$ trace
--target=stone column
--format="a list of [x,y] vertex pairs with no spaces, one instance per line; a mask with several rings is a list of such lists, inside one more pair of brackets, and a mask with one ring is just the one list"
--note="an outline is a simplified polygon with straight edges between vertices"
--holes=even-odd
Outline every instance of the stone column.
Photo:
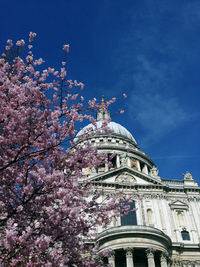
[[131,167],[131,162],[129,157],[127,157],[127,163],[128,167]]
[[167,254],[163,252],[162,251],[160,259],[161,267],[168,267],[167,262]]
[[145,164],[142,170],[142,172],[148,175],[148,169],[146,164]]
[[105,163],[105,172],[109,171],[108,163]]
[[155,267],[154,254],[154,250],[151,248],[150,248],[146,250],[146,252],[148,263],[148,267]]
[[108,263],[111,264],[112,267],[115,267],[115,255],[114,254],[112,255],[108,258]]
[[133,249],[129,248],[127,248],[126,250],[125,248],[126,256],[126,266],[129,267],[134,267],[133,256]]
[[138,171],[141,171],[140,163],[139,160],[136,160],[137,164]]
[[116,157],[116,163],[118,169],[120,166],[120,158],[118,154]]

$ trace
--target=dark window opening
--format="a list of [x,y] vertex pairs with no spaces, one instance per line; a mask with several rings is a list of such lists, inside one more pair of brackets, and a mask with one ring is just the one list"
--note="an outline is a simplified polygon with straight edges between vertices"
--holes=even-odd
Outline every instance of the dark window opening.
[[116,168],[117,166],[117,156],[115,155],[113,156],[112,154],[108,154],[108,159],[110,168],[113,169],[111,168]]
[[115,266],[118,267],[126,267],[126,258],[125,251],[123,250],[118,250],[117,252],[116,250],[115,257]]
[[101,173],[105,171],[105,164],[102,164],[98,166],[98,173]]
[[184,230],[182,232],[181,230],[182,239],[185,240],[190,240],[190,236],[188,231]]
[[[137,225],[137,222],[136,211],[131,211],[127,214],[122,216],[121,219],[121,224],[122,226],[131,225]],[[128,203],[124,205],[130,205],[130,209],[134,209],[135,207],[135,201],[130,202],[132,203]]]
[[145,164],[141,162],[140,165],[141,165],[141,169],[143,169],[145,165]]

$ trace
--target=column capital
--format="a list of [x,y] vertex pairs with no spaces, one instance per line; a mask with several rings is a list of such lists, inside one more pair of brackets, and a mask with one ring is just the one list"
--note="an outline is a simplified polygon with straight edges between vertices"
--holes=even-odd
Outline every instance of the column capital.
[[131,248],[129,247],[124,249],[127,257],[132,257],[134,249],[135,248]]
[[154,256],[155,250],[153,248],[150,248],[146,249],[146,254],[148,258],[153,258]]
[[111,260],[115,260],[115,254],[113,252],[113,254],[109,256],[110,261]]
[[163,261],[166,262],[168,258],[168,253],[164,252],[162,252],[160,256],[160,259],[162,263]]

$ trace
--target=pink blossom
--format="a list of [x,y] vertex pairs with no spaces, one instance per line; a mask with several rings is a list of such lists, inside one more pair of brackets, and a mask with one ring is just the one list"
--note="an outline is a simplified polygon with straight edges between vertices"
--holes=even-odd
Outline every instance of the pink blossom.
[[69,46],[70,48],[69,44],[65,44],[64,46],[63,44],[63,50],[68,53],[69,51]]
[[[83,102],[85,97],[81,96],[79,102],[76,86],[84,87],[82,83],[68,79],[64,65],[59,72],[53,68],[42,69],[43,58],[36,59],[30,50],[24,57],[18,57],[10,64],[4,58],[0,58],[0,73],[2,84],[0,88],[0,108],[1,120],[0,151],[1,159],[0,214],[1,222],[0,233],[1,239],[0,266],[4,267],[11,266],[33,267],[44,266],[65,266],[69,263],[75,266],[79,261],[84,266],[97,267],[101,266],[97,246],[93,247],[85,246],[84,240],[94,238],[93,231],[99,226],[106,227],[114,216],[119,216],[121,211],[120,204],[126,200],[122,192],[106,196],[107,202],[103,205],[99,205],[99,201],[102,197],[102,193],[98,191],[89,183],[79,183],[85,179],[82,169],[97,167],[108,159],[107,154],[99,154],[96,148],[87,143],[82,147],[73,141],[76,133],[75,125],[80,125],[83,120],[90,120],[94,126],[79,139],[84,140],[96,132],[96,120],[91,116],[91,112],[96,111],[100,106],[94,98],[87,103]],[[28,41],[32,42],[36,34],[31,32]],[[12,49],[12,41],[8,40],[6,49]],[[116,100],[112,99],[105,104],[105,108]],[[24,45],[24,40],[19,40],[16,45]],[[67,44],[63,49],[67,52],[69,48]],[[104,122],[103,129],[107,128],[107,122]],[[123,212],[128,212],[129,208],[125,207]],[[58,91],[55,95],[54,89]]]
[[123,97],[126,98],[127,98],[127,96],[124,92],[123,94]]
[[78,95],[79,94],[74,94],[73,96],[72,94],[71,100],[74,101],[77,99]]
[[29,35],[29,42],[32,42],[35,37],[36,37],[36,33],[30,32]]
[[20,41],[19,39],[16,43],[17,46],[24,46],[25,44],[25,42],[22,38]]
[[10,38],[9,40],[8,38],[7,43],[8,44],[5,49],[8,50],[12,48],[13,44],[12,40]]
[[60,76],[63,80],[66,76],[67,74],[66,71],[66,70],[63,66],[63,68],[61,68],[61,72]]
[[8,39],[7,42],[7,44],[12,45],[13,45],[13,43],[11,39]]

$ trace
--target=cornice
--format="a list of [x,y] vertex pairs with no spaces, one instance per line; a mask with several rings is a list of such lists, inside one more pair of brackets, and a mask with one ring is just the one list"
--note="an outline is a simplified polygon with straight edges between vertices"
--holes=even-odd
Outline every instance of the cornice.
[[148,226],[138,225],[134,225],[136,226],[119,226],[110,228],[106,230],[105,230],[98,235],[98,239],[97,239],[100,243],[100,245],[108,240],[119,239],[124,237],[135,238],[144,238],[152,240],[160,240],[160,242],[165,244],[166,248],[167,247],[171,246],[172,242],[170,238],[170,237],[160,230],[156,228]]

